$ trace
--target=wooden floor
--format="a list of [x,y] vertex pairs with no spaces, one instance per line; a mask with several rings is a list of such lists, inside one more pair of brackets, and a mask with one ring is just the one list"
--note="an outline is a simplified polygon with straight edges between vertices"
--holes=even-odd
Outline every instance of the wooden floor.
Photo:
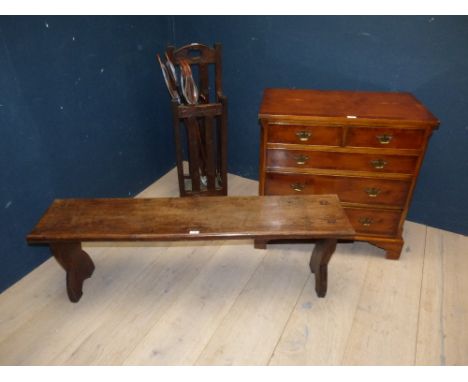
[[[340,244],[329,266],[329,285],[326,299],[317,298],[314,289],[314,278],[307,267],[312,244],[270,245],[267,250],[255,250],[251,241],[194,243],[105,244],[84,246],[97,265],[93,277],[85,282],[84,295],[78,304],[70,303],[66,295],[63,271],[54,260],[50,259],[0,295],[0,364],[9,365],[383,365],[468,365],[468,237],[407,221],[405,227],[405,246],[400,261],[385,260],[383,251],[366,243]],[[139,197],[178,196],[176,174],[173,170],[141,193]],[[229,175],[230,195],[249,195],[257,193],[257,182]]]

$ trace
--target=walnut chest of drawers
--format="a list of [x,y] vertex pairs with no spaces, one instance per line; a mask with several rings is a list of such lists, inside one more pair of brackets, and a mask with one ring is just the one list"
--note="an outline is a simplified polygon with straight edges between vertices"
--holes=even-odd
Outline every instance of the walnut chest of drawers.
[[261,133],[259,191],[260,195],[307,194],[337,194],[356,232],[355,240],[366,241],[386,250],[387,258],[398,259],[403,245],[402,230],[417,177],[431,133],[440,123],[411,93],[300,90],[282,89],[265,89],[259,114]]

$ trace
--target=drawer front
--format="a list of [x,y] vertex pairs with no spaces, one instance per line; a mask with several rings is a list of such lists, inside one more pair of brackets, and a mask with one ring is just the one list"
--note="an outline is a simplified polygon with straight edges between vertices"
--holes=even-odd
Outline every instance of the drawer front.
[[317,126],[285,125],[278,125],[268,124],[268,142],[275,143],[285,143],[311,145],[319,145],[340,146],[342,139],[342,129],[339,127]]
[[275,149],[267,149],[267,168],[282,168],[286,167],[305,168],[312,168],[361,171],[398,173],[411,174],[415,171],[418,157],[414,156],[381,155],[377,154],[361,154],[330,152],[310,151]]
[[425,130],[409,130],[378,127],[349,127],[346,140],[346,146],[357,147],[375,147],[384,148],[407,149],[419,149],[423,147]]
[[394,211],[374,209],[345,208],[345,211],[353,227],[358,234],[372,234],[388,236],[393,236],[397,234],[398,230],[398,226],[401,215],[401,211]]
[[389,180],[333,176],[315,175],[285,174],[267,173],[265,181],[265,194],[269,195],[308,194],[337,194],[342,202],[369,204],[376,204],[388,206],[403,207],[405,203],[410,186],[410,182],[396,180]]

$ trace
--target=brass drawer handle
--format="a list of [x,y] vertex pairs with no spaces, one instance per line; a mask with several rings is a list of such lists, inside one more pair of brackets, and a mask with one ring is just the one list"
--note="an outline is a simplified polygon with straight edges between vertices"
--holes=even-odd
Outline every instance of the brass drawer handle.
[[298,192],[302,192],[305,187],[305,185],[300,183],[293,183],[289,186],[295,191]]
[[301,154],[302,155],[295,156],[295,160],[297,165],[302,165],[306,164],[306,163],[309,159],[309,157]]
[[300,141],[308,141],[312,134],[311,132],[305,131],[299,131],[297,132],[296,133],[297,138],[298,137]]
[[377,135],[376,137],[380,144],[389,144],[391,141],[393,137],[392,135],[382,134],[384,135]]
[[380,194],[381,190],[377,188],[366,188],[365,191],[369,197],[374,198],[378,196]]
[[368,217],[362,217],[360,218],[359,219],[359,223],[364,226],[371,226],[369,225],[373,224],[373,219]]
[[371,162],[372,166],[376,169],[383,169],[388,163],[388,162],[382,159],[378,159],[376,160],[371,160]]

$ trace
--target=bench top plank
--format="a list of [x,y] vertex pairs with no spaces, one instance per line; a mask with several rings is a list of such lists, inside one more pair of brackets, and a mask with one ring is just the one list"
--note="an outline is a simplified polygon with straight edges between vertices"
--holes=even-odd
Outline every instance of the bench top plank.
[[239,197],[171,198],[134,199],[126,198],[91,199],[58,199],[54,201],[33,230],[27,237],[28,243],[72,242],[81,241],[162,241],[204,239],[280,238],[351,238],[355,233],[344,212],[336,195],[301,195],[299,196],[255,196]]

